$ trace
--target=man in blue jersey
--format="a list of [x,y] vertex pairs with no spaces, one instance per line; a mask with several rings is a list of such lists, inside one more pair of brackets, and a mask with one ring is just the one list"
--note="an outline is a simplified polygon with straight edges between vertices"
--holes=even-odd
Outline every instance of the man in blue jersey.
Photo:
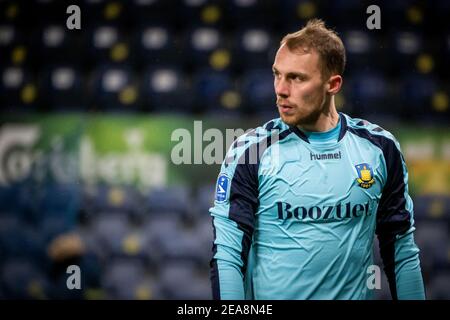
[[314,19],[302,29],[283,38],[273,64],[274,84],[280,118],[272,120],[238,138],[229,149],[217,181],[215,202],[210,211],[213,218],[214,234],[213,257],[211,263],[211,279],[214,299],[368,299],[372,296],[368,284],[368,269],[373,263],[372,251],[375,233],[379,239],[380,251],[393,299],[424,299],[425,295],[417,246],[414,241],[413,205],[408,192],[408,174],[398,142],[391,134],[378,126],[336,111],[334,97],[341,89],[345,64],[345,50],[341,39],[321,21]]

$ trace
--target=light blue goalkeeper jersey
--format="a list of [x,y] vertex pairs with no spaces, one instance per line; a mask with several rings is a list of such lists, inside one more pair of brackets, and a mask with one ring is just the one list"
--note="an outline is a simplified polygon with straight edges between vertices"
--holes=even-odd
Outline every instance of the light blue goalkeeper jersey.
[[423,299],[425,295],[419,260],[419,251],[414,241],[413,203],[408,193],[408,173],[398,143],[392,135],[377,125],[340,113],[340,120],[337,127],[326,133],[308,133],[287,125],[280,119],[275,119],[238,138],[229,149],[217,180],[215,202],[210,211],[213,218],[214,234],[213,258],[211,262],[211,279],[214,299],[371,299],[373,291],[369,287],[371,273],[367,269],[373,262],[373,249],[374,233],[379,237],[381,255],[393,299]]

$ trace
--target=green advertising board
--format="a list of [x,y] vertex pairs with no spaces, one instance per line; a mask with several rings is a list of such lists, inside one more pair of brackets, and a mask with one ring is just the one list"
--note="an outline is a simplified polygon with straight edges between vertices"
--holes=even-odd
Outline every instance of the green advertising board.
[[[98,183],[134,185],[145,189],[175,184],[185,184],[196,185],[214,183],[221,163],[229,146],[236,137],[263,122],[258,119],[244,119],[212,118],[199,120],[191,116],[114,114],[48,114],[39,116],[31,115],[19,119],[2,117],[0,132],[0,184],[4,186],[29,177],[37,180],[52,179],[62,183],[73,182],[84,184],[94,184]],[[411,193],[449,194],[450,178],[450,130],[446,128],[417,127],[399,126],[394,128],[387,128],[399,139],[409,170]]]

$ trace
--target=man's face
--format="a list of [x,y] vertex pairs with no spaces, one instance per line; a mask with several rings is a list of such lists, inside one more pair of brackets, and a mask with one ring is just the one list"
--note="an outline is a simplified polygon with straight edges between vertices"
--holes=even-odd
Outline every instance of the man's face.
[[314,124],[317,120],[325,105],[327,95],[326,90],[325,82],[322,78],[320,67],[319,55],[314,49],[307,52],[300,51],[291,52],[286,45],[282,45],[276,55],[273,67],[275,92],[277,97],[277,104],[280,115],[282,119],[286,124],[295,126],[302,125]]

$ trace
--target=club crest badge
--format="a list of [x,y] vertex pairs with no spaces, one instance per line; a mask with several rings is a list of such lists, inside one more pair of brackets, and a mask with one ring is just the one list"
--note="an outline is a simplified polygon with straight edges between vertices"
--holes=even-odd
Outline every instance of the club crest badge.
[[362,164],[355,165],[358,174],[358,178],[356,180],[360,187],[367,189],[371,187],[375,182],[374,178],[373,177],[373,172],[372,168],[369,164],[365,163],[360,163]]

